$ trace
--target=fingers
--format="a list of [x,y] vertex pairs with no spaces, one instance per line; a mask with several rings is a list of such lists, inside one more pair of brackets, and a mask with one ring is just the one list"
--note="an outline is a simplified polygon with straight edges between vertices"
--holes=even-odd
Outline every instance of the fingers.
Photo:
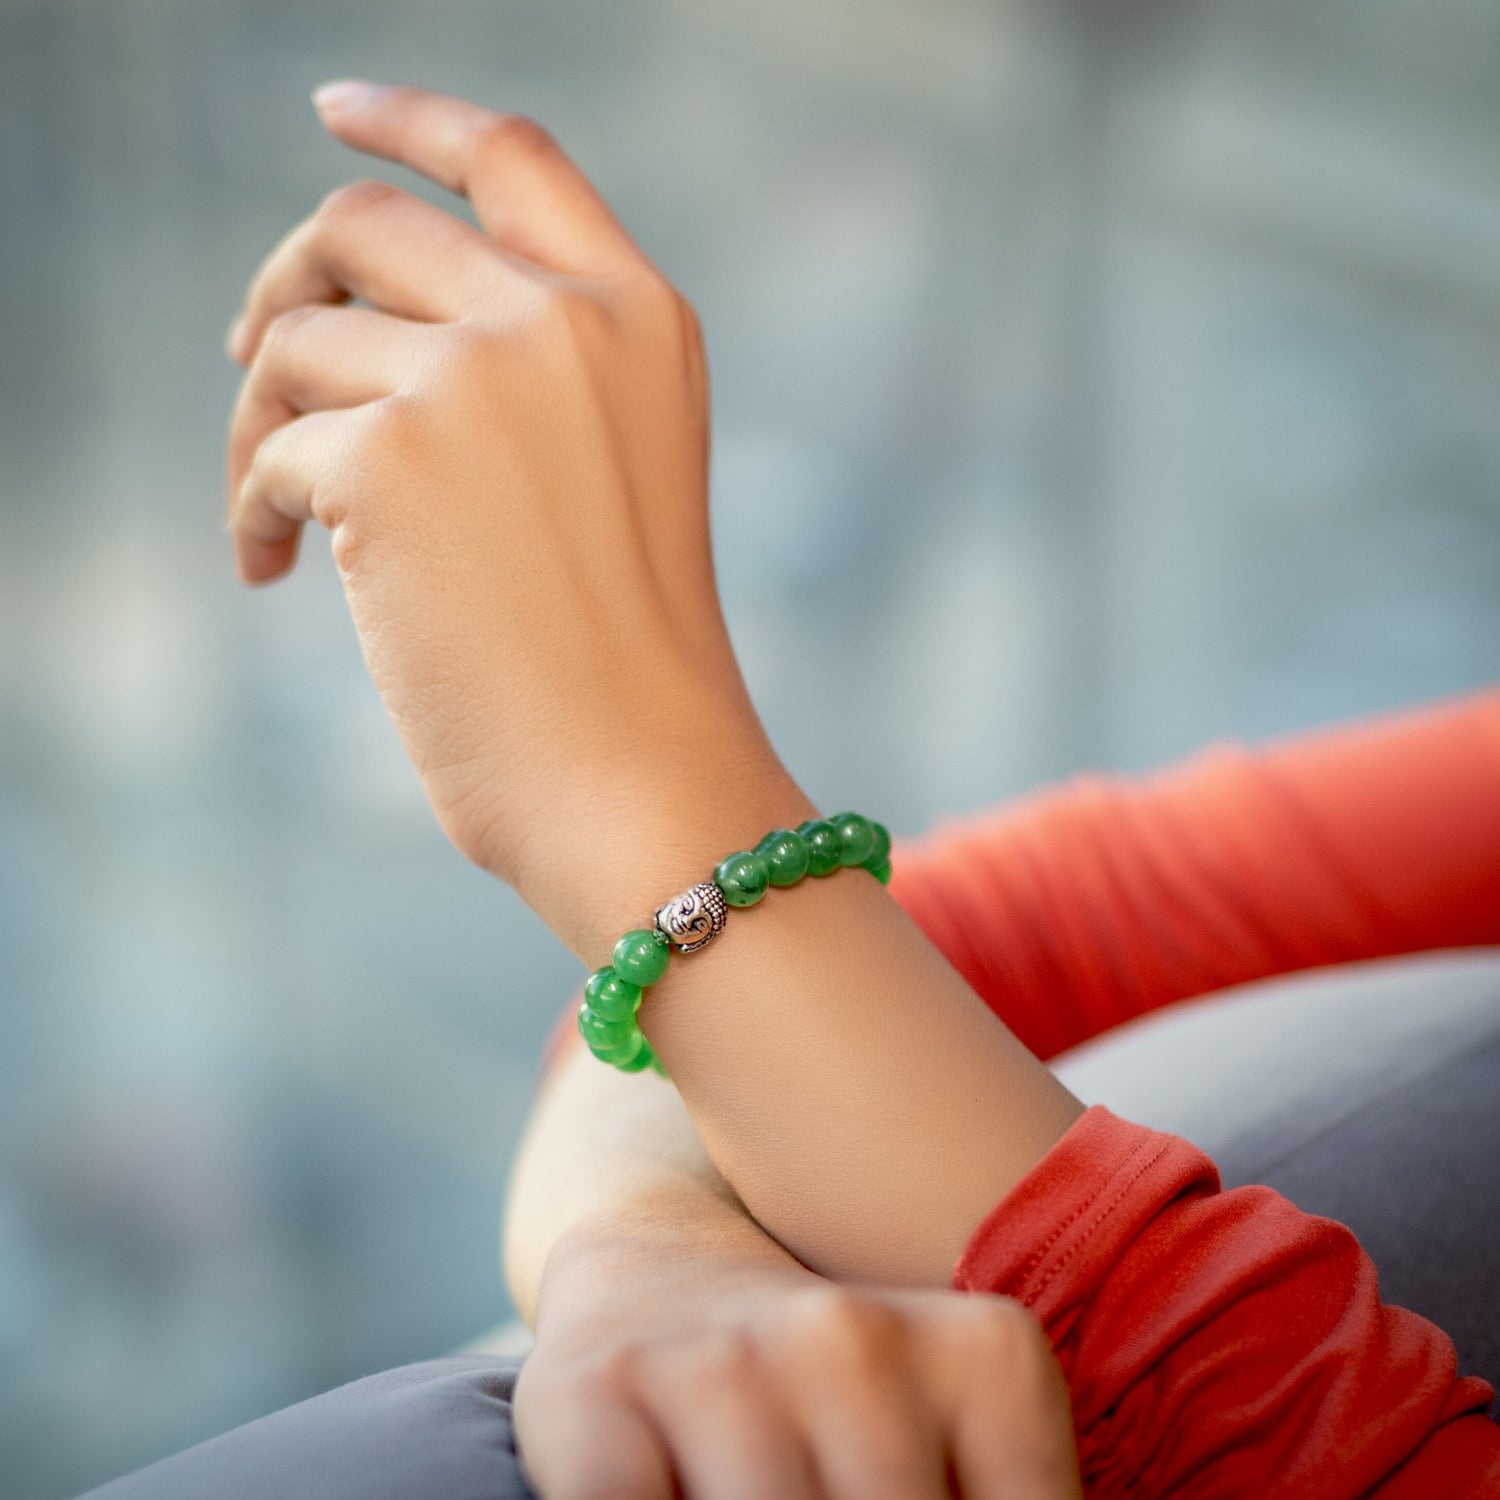
[[268,433],[306,411],[357,406],[394,392],[409,374],[432,331],[428,325],[403,320],[370,309],[307,304],[280,314],[267,328],[239,392],[231,418],[227,451],[227,488],[231,511],[254,454]]
[[430,322],[453,320],[507,274],[503,258],[482,233],[448,213],[385,183],[362,179],[328,193],[315,212],[285,235],[255,273],[229,352],[242,363],[252,358],[267,325],[281,313],[308,303],[341,303],[354,295],[401,317]]
[[1083,1500],[1071,1430],[1052,1424],[1039,1431],[1006,1423],[991,1425],[992,1412],[975,1403],[953,1441],[953,1464],[958,1494],[968,1500]]
[[941,1426],[928,1395],[914,1380],[912,1326],[897,1309],[848,1289],[830,1287],[804,1299],[807,1324],[788,1398],[794,1401],[825,1493],[839,1500],[942,1500],[946,1497],[946,1450]]
[[334,529],[341,520],[339,500],[346,496],[355,471],[349,457],[366,424],[378,418],[383,401],[345,410],[314,411],[276,428],[259,445],[237,498],[231,517],[236,566],[244,583],[265,583],[288,571],[293,564],[303,523],[313,518]]
[[639,264],[644,257],[592,184],[542,127],[524,115],[502,113],[422,88],[346,81],[314,95],[325,127],[351,147],[404,164],[471,200],[481,225],[508,249],[551,269],[583,275],[605,273],[623,263]]
[[[816,1421],[808,1420],[810,1446],[824,1492],[838,1500],[947,1500],[946,1451],[940,1429],[920,1393],[893,1373],[889,1380],[882,1380],[870,1370],[862,1383],[844,1382],[806,1396],[818,1406]],[[988,1492],[961,1490],[965,1500],[989,1500]]]
[[653,1379],[642,1387],[652,1415],[672,1454],[684,1494],[692,1500],[823,1500],[824,1491],[817,1485],[808,1456],[791,1421],[748,1345],[729,1339],[726,1348],[695,1346],[686,1358],[663,1362],[653,1369]]
[[1079,1500],[1081,1493],[1069,1396],[1063,1376],[1040,1325],[1021,1307],[1003,1298],[975,1297],[961,1329],[945,1341],[948,1367],[963,1370],[962,1384],[949,1395],[951,1453],[960,1495],[978,1500]]
[[534,1427],[523,1420],[524,1409],[518,1406],[517,1419],[521,1461],[532,1487],[547,1500],[674,1500],[680,1493],[674,1485],[670,1461],[651,1422],[638,1407],[620,1398],[597,1401],[571,1400],[552,1403]]

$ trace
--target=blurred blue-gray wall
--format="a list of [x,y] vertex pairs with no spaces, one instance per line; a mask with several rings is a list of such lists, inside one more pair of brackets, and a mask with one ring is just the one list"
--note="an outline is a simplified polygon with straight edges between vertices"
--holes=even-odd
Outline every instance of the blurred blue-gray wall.
[[238,377],[220,343],[249,276],[273,242],[340,180],[378,174],[446,201],[399,169],[357,158],[319,130],[306,92],[334,75],[417,81],[544,120],[702,313],[716,404],[714,513],[724,593],[751,683],[782,753],[818,800],[878,809],[901,832],[1086,766],[1147,767],[1223,734],[1260,736],[1476,686],[1500,673],[1500,17],[1493,0],[1274,0],[1189,4],[964,0],[565,0],[422,5],[381,0],[4,0],[0,5],[0,1491],[10,1500],[52,1500],[337,1381],[454,1346],[507,1312],[494,1251],[500,1194],[542,1038],[578,967],[524,908],[445,847],[364,673],[324,546],[312,538],[295,579],[261,594],[234,585],[222,523],[222,439]]

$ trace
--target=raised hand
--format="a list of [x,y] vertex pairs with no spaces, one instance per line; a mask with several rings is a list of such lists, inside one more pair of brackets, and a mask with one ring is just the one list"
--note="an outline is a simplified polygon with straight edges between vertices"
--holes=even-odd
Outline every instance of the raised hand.
[[304,522],[326,526],[367,662],[445,832],[464,854],[512,883],[575,949],[596,960],[601,936],[636,918],[656,879],[601,891],[646,837],[671,843],[714,775],[780,791],[787,785],[748,699],[727,637],[715,587],[707,519],[708,395],[701,337],[694,311],[647,259],[585,178],[538,124],[413,87],[352,85],[321,104],[324,125],[349,146],[403,163],[471,200],[482,230],[381,181],[356,181],[333,192],[277,245],[255,274],[230,340],[230,355],[247,366],[228,436],[228,491],[235,558],[244,581],[266,583],[292,568]]

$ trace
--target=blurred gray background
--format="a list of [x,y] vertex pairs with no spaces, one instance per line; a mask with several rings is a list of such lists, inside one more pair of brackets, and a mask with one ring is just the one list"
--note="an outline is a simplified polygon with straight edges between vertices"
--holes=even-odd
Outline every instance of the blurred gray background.
[[221,523],[223,434],[238,377],[220,342],[250,274],[273,243],[338,181],[378,174],[450,203],[401,169],[357,157],[320,131],[306,92],[335,75],[419,82],[543,119],[700,310],[708,337],[716,416],[714,513],[724,594],[749,678],[780,749],[816,799],[877,809],[902,833],[1086,766],[1145,768],[1224,734],[1257,737],[1480,685],[1500,672],[1500,7],[1492,0],[1257,0],[1172,4],[997,0],[603,0],[429,5],[307,0],[0,0],[0,1491],[10,1500],[52,1500],[335,1382],[452,1347],[506,1313],[494,1250],[501,1189],[543,1037],[578,966],[517,901],[445,847],[363,669],[323,543],[311,538],[296,578],[262,594],[235,585]]

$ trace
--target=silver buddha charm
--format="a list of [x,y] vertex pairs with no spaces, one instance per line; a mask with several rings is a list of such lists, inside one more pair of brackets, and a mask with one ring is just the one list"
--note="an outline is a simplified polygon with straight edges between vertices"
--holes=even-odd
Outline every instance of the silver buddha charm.
[[700,882],[664,904],[655,914],[655,925],[679,952],[686,953],[701,948],[722,930],[727,919],[728,907],[722,892],[714,882]]

